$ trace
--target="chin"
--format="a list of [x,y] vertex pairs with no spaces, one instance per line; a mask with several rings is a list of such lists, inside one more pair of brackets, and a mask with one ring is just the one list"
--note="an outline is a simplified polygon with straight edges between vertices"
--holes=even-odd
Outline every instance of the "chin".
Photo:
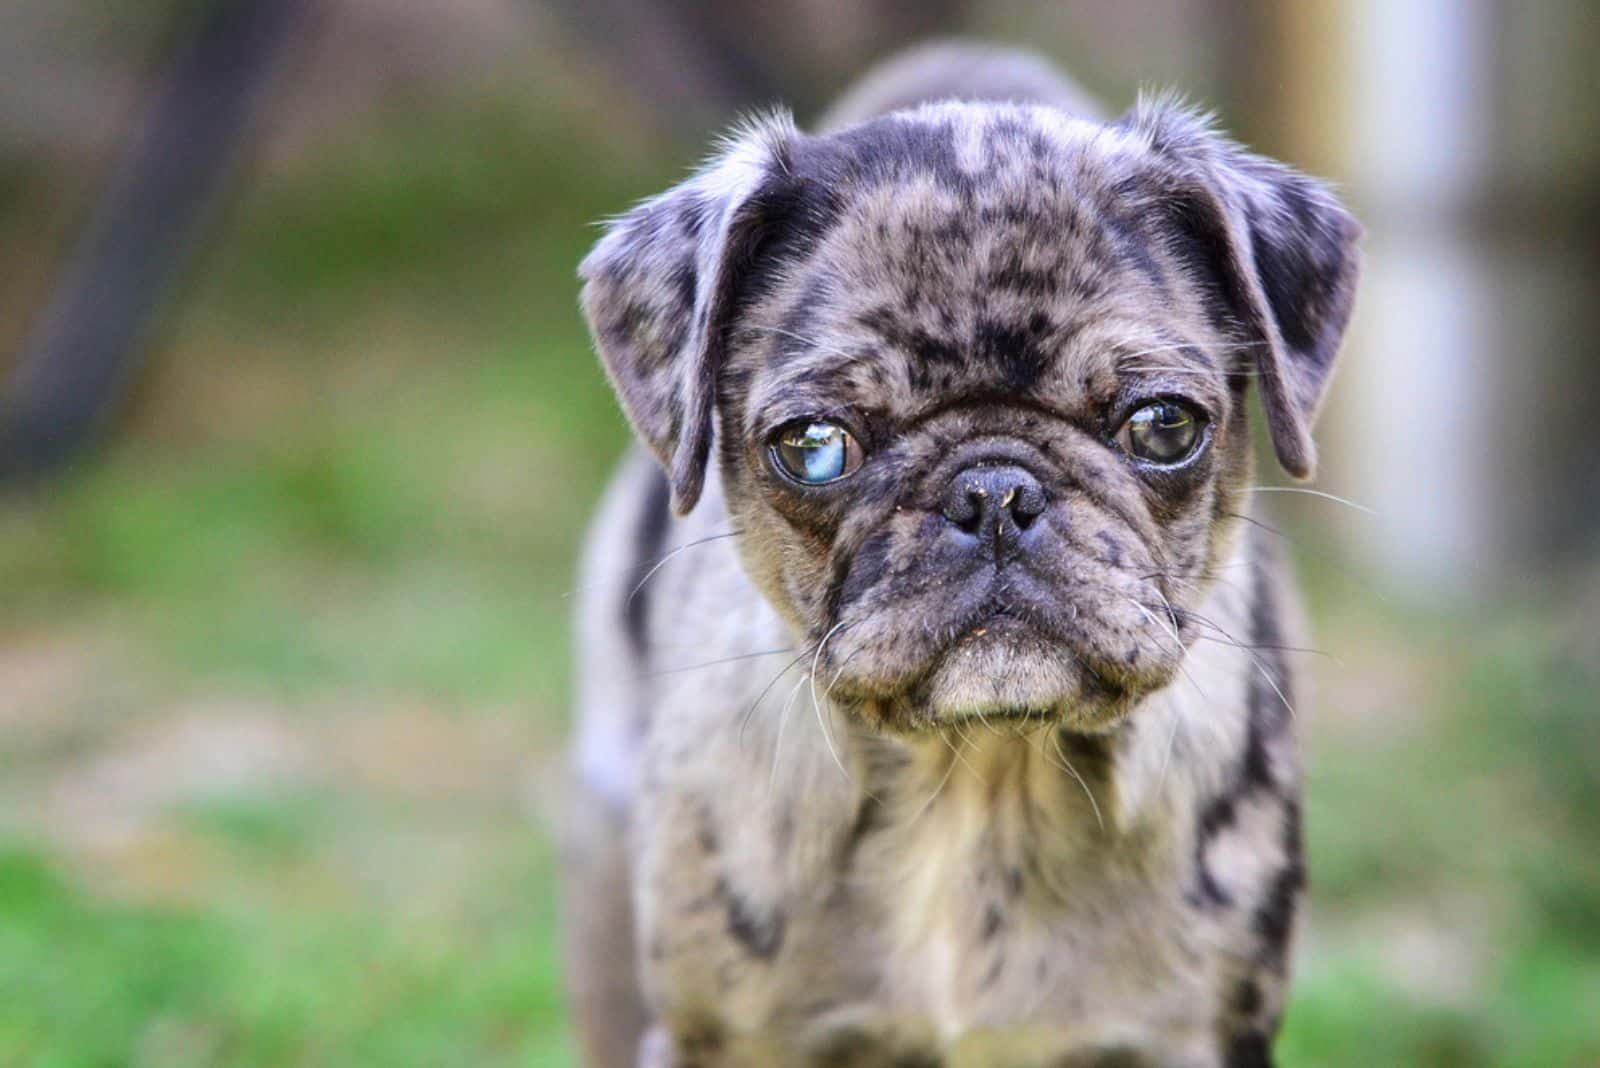
[[1048,637],[1018,620],[998,619],[964,634],[921,665],[897,671],[892,682],[865,672],[841,677],[831,692],[834,699],[867,724],[890,733],[912,734],[976,728],[1024,733],[1052,725],[1084,733],[1103,733],[1121,722],[1142,696],[1161,684],[1162,679],[1132,679],[1095,670],[1057,638]]

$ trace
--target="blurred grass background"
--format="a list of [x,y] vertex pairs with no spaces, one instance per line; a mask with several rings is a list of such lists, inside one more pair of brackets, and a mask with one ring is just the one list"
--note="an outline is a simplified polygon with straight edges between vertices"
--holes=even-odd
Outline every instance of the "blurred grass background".
[[[545,792],[567,720],[569,594],[581,527],[626,436],[576,313],[574,267],[594,235],[589,223],[672,181],[688,161],[682,150],[525,96],[480,92],[396,103],[285,161],[228,207],[227,240],[205,257],[114,442],[55,484],[6,497],[0,509],[0,1065],[573,1065],[560,985]],[[1304,703],[1312,903],[1281,1052],[1284,1065],[1600,1066],[1600,722],[1596,716],[1600,572],[1580,565],[1474,595],[1403,601],[1324,541],[1327,501],[1283,502],[1316,620],[1316,693]],[[49,169],[8,162],[0,220],[19,270],[48,245],[20,221],[59,194]]]

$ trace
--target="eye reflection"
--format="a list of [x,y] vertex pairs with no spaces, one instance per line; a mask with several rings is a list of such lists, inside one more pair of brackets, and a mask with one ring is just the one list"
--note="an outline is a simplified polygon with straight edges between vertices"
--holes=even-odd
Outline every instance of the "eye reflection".
[[1172,401],[1158,401],[1141,407],[1132,414],[1117,435],[1119,444],[1131,455],[1148,462],[1163,465],[1172,465],[1187,459],[1197,448],[1202,427],[1202,418],[1185,405]]
[[861,463],[861,450],[855,440],[844,428],[829,422],[814,420],[800,420],[780,430],[772,448],[773,459],[785,474],[797,481],[810,485],[820,485],[835,481],[853,472]]

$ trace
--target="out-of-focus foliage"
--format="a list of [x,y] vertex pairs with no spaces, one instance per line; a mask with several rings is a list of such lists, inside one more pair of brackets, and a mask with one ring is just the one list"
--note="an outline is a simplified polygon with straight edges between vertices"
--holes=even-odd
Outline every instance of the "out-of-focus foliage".
[[[667,183],[681,166],[533,108],[483,104],[397,113],[290,166],[238,204],[117,445],[55,488],[6,501],[0,525],[0,1063],[52,1065],[571,1064],[558,975],[549,839],[540,813],[566,714],[571,567],[585,518],[625,435],[576,315],[574,269],[598,218]],[[1565,591],[1416,613],[1384,602],[1369,582],[1304,556],[1316,598],[1319,691],[1306,715],[1313,909],[1282,1050],[1285,1065],[1572,1066],[1600,1063],[1600,767],[1595,672],[1561,623],[1578,611]]]
[[605,148],[552,118],[490,106],[392,117],[318,161],[295,166],[235,207],[231,241],[219,247],[142,395],[125,439],[55,487],[9,500],[0,518],[0,723],[0,850],[0,1064],[561,1064],[570,1061],[556,961],[551,862],[538,798],[565,716],[567,627],[577,533],[625,436],[576,314],[574,270],[596,219],[665,180],[665,168],[622,173]]

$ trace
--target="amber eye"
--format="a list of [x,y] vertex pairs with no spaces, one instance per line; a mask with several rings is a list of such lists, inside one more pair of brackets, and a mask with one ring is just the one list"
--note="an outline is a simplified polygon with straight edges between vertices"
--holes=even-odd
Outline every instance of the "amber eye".
[[1200,416],[1182,404],[1170,401],[1159,401],[1143,406],[1132,413],[1117,435],[1118,444],[1130,455],[1153,464],[1174,465],[1186,459],[1194,453],[1200,441],[1203,424]]
[[854,472],[862,462],[862,451],[852,435],[837,424],[815,420],[799,420],[782,428],[776,436],[771,447],[772,459],[785,475],[807,485],[823,485],[840,479]]

